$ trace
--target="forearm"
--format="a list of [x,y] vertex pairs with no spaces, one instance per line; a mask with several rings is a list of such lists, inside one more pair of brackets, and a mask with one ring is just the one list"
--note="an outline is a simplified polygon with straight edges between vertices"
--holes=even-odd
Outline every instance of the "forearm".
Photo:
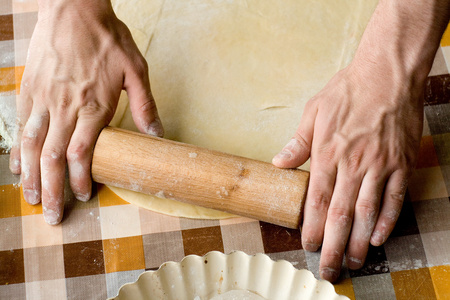
[[[429,72],[442,35],[448,23],[450,15],[450,0],[423,0],[417,1],[381,0],[368,25],[355,56],[355,62],[364,64],[368,62],[372,64],[374,72],[384,72],[380,75],[391,76],[394,81],[398,80],[404,84],[413,86],[422,85]],[[408,77],[410,82],[404,82]]]

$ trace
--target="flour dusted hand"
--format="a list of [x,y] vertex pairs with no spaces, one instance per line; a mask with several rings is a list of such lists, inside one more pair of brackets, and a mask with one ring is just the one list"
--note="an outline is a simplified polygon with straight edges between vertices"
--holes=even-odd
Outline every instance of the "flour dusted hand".
[[296,167],[302,164],[310,157],[310,183],[305,205],[302,232],[302,243],[305,250],[316,251],[322,246],[320,273],[322,278],[332,281],[337,280],[345,252],[349,268],[357,269],[362,267],[368,251],[369,243],[376,246],[383,244],[393,229],[401,210],[408,179],[415,165],[422,129],[423,107],[422,100],[423,88],[442,34],[448,21],[450,8],[450,1],[433,1],[411,4],[381,0],[365,32],[353,62],[346,68],[335,75],[325,88],[307,103],[298,129],[294,137],[272,161],[277,167]]
[[64,184],[66,163],[68,164],[70,184],[77,199],[87,201],[91,196],[91,184],[90,168],[94,144],[101,129],[109,123],[114,114],[121,90],[125,89],[129,95],[130,105],[136,125],[143,132],[154,135],[163,136],[163,131],[150,90],[147,64],[137,48],[128,29],[115,15],[109,1],[65,0],[50,1],[40,0],[39,5],[38,21],[30,43],[29,53],[22,82],[21,93],[17,100],[18,132],[15,143],[11,151],[10,167],[12,172],[21,175],[25,200],[32,205],[42,201],[44,217],[48,224],[57,224],[62,220],[64,201]]

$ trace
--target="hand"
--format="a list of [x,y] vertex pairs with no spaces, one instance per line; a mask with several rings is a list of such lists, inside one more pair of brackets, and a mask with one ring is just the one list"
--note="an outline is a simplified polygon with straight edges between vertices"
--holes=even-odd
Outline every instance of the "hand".
[[302,231],[302,240],[303,248],[308,251],[316,251],[322,246],[320,269],[321,277],[332,281],[337,280],[345,250],[348,266],[352,269],[362,268],[370,243],[376,246],[383,244],[393,228],[401,210],[408,179],[415,162],[422,129],[422,104],[419,96],[421,91],[393,80],[382,73],[376,73],[363,67],[353,64],[337,74],[322,91],[307,103],[298,129],[294,137],[273,161],[276,166],[286,168],[297,167],[311,157],[311,177],[304,212]]
[[369,245],[379,246],[383,244],[393,229],[402,206],[408,179],[415,165],[422,129],[423,109],[422,98],[425,81],[430,69],[442,35],[450,17],[450,0],[409,3],[381,0],[366,29],[352,63],[333,77],[323,90],[307,103],[298,129],[294,137],[272,161],[276,166],[286,168],[299,167],[310,157],[310,183],[305,205],[302,232],[303,249],[314,252],[322,246],[320,276],[326,280],[335,281],[338,277],[345,251],[349,268],[356,269],[363,267]]
[[62,219],[64,203],[64,186],[66,161],[68,165],[70,185],[77,199],[83,201],[90,200],[92,183],[91,184],[90,168],[94,145],[101,129],[109,123],[114,114],[121,90],[125,89],[129,96],[131,109],[135,123],[142,132],[162,136],[163,131],[150,90],[147,64],[137,48],[128,29],[115,15],[109,2],[105,1],[68,0],[50,1],[41,0],[39,4],[39,12],[38,21],[30,43],[29,54],[22,82],[21,93],[17,100],[18,130],[16,142],[11,151],[10,169],[14,173],[21,174],[21,178],[25,200],[32,205],[42,201],[44,217],[48,224],[58,224]]

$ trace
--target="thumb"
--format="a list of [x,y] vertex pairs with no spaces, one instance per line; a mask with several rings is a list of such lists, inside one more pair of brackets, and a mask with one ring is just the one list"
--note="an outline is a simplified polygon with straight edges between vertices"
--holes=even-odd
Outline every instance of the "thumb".
[[134,122],[139,130],[144,133],[154,136],[162,137],[164,134],[164,130],[158,114],[155,101],[151,92],[148,73],[147,63],[144,61],[145,64],[144,71],[140,72],[132,71],[125,75],[124,87],[126,90],[129,98],[130,108]]
[[278,154],[273,158],[272,162],[276,167],[283,168],[293,168],[298,167],[302,165],[307,161],[310,156],[312,142],[314,129],[314,124],[315,120],[316,112],[315,110],[308,109],[308,104],[305,108],[300,124],[294,136]]

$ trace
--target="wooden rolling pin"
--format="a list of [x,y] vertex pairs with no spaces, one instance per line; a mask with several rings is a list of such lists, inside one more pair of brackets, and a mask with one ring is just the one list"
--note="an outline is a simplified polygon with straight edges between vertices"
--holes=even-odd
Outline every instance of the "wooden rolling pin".
[[115,128],[107,127],[101,132],[94,150],[92,166],[92,177],[97,182],[153,195],[163,195],[167,198],[260,220],[290,228],[299,228],[309,176],[308,172],[295,169],[279,169],[268,163],[214,151],[182,143]]

